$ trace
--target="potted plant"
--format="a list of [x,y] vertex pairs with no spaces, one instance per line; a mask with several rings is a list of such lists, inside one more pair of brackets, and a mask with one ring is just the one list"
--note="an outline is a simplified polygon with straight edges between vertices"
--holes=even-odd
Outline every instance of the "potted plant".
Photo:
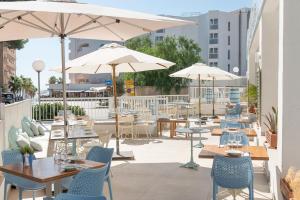
[[264,124],[267,128],[268,130],[266,132],[266,139],[270,146],[270,148],[277,148],[277,120],[278,116],[276,108],[272,107],[272,112],[267,115],[265,115],[267,122],[264,122]]
[[28,145],[25,146],[20,149],[21,154],[22,152],[23,158],[23,162],[24,166],[32,166],[32,162],[34,157],[33,153],[34,155],[34,150]]

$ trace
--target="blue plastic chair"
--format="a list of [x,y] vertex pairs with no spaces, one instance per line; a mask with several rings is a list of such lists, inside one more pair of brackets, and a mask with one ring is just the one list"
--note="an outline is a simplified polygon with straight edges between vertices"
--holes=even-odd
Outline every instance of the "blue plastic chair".
[[229,128],[236,128],[240,129],[244,128],[243,124],[240,123],[236,121],[233,121],[221,120],[220,124],[220,128],[222,129]]
[[[241,142],[240,144],[244,146],[249,146],[249,140],[245,133],[244,132],[241,132],[237,133],[233,133],[231,136],[237,138],[235,137],[239,137],[241,138]],[[227,145],[230,139],[230,134],[229,133],[225,131],[225,133],[224,131],[220,138],[220,145]]]
[[80,172],[75,176],[73,178],[69,186],[68,193],[69,194],[85,196],[102,196],[103,192],[103,188],[104,180],[107,169],[107,164],[106,166],[99,169],[85,169]]
[[[110,171],[111,162],[112,158],[114,149],[112,148],[106,148],[98,146],[95,146],[91,148],[86,157],[86,160],[90,160],[92,161],[106,163],[107,165],[107,170],[105,174],[104,180],[108,183],[110,196],[110,200],[113,200],[112,185],[111,186]],[[69,188],[69,185],[72,179],[73,178],[68,178],[70,179],[64,179],[62,183],[62,186],[67,189]]]
[[249,200],[254,200],[253,181],[253,168],[252,163],[250,157],[231,158],[219,156],[215,156],[212,169],[211,175],[213,179],[213,200],[217,200],[218,187],[233,189],[238,189],[249,188]]
[[[54,199],[57,200],[105,200],[107,199],[103,196],[94,197],[92,196],[88,196],[74,195],[66,193],[62,193],[64,194],[60,194]],[[47,200],[45,197],[44,200]]]
[[[23,191],[28,190],[32,190],[33,192],[32,198],[35,199],[35,191],[43,189],[47,188],[46,187],[45,185],[34,182],[27,179],[22,178],[6,173],[4,173],[5,182],[4,183],[4,200],[8,199],[7,198],[7,187],[9,184],[14,185],[19,189],[19,200],[21,200]],[[23,159],[22,155],[19,150],[7,150],[2,152],[2,160],[4,165],[15,164],[22,163]]]
[[233,107],[235,108],[227,109],[226,114],[229,115],[240,115],[242,111],[242,108],[240,104],[237,104]]

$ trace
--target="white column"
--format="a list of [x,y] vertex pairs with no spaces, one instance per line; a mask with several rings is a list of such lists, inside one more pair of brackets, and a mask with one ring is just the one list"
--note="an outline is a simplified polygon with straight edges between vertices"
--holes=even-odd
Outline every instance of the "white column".
[[[266,120],[263,116],[272,111],[272,106],[277,107],[277,96],[278,96],[277,92],[278,88],[276,87],[278,82],[278,58],[278,40],[279,36],[278,29],[278,22],[279,18],[278,13],[278,0],[268,0],[265,4],[264,10],[262,14],[261,20],[260,33],[260,41],[261,63],[262,70],[261,77],[261,106],[262,122],[265,122]],[[266,127],[262,124],[262,130],[265,131]]]
[[300,0],[280,0],[279,29],[279,62],[278,85],[278,143],[279,163],[278,167],[284,175],[290,166],[294,166],[300,168],[300,66],[299,62],[300,56],[300,25],[299,21],[300,17]]

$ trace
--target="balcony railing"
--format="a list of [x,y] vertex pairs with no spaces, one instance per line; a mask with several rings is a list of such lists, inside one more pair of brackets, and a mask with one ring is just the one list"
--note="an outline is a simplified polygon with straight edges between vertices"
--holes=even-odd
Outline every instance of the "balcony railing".
[[216,53],[210,53],[209,56],[210,59],[217,59],[218,58],[218,54]]
[[210,27],[211,30],[217,30],[218,28],[218,24],[211,24]]
[[218,39],[216,38],[210,38],[209,40],[209,44],[218,44]]

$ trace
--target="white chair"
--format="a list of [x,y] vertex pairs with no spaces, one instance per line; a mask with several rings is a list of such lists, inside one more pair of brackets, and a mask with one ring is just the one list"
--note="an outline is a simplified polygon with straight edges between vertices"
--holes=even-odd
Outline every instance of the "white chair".
[[135,137],[133,129],[134,117],[133,115],[128,115],[122,116],[124,115],[119,115],[118,119],[119,129],[119,133],[118,133],[121,138],[125,137],[125,138],[131,135],[132,139]]
[[139,114],[138,119],[135,124],[135,128],[136,136],[139,137],[142,130],[146,135],[149,140],[151,137],[151,133],[149,129],[149,124],[150,126],[149,122],[151,119],[151,112],[146,112],[148,113],[143,113]]

